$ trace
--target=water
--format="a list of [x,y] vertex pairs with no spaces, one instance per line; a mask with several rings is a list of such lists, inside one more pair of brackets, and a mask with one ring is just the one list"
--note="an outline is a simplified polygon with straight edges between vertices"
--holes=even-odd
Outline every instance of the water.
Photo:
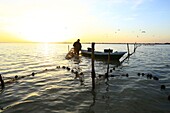
[[[120,75],[128,73],[130,77],[119,76],[108,78],[110,79],[107,83],[103,80],[97,81],[95,92],[90,90],[92,89],[91,82],[91,59],[82,57],[80,59],[66,60],[65,56],[68,51],[68,44],[42,44],[20,43],[0,43],[0,71],[5,81],[12,80],[9,78],[16,76],[25,76],[30,74],[33,72],[40,72],[34,76],[30,76],[5,85],[5,89],[0,94],[0,112],[7,113],[170,113],[170,101],[168,101],[168,95],[170,95],[170,48],[168,45],[140,46],[134,54],[121,65],[112,72],[108,74]],[[113,48],[114,51],[126,51],[126,45],[120,44],[95,44],[95,50],[102,50],[105,48]],[[75,75],[65,69],[56,69],[56,66],[68,66],[79,71],[84,73],[84,85],[81,85],[80,80],[74,79]],[[102,61],[95,61],[95,69],[97,75],[106,73],[107,69],[107,63]],[[151,80],[141,76],[137,76],[137,73],[143,73],[150,73],[159,78],[159,81]],[[161,90],[160,85],[166,85],[166,90]],[[83,49],[91,46],[88,44],[83,44]],[[114,67],[116,65],[111,63],[110,68]],[[133,50],[132,44],[130,47],[131,53]],[[73,47],[70,43],[69,48]],[[47,69],[47,71],[43,70]]]

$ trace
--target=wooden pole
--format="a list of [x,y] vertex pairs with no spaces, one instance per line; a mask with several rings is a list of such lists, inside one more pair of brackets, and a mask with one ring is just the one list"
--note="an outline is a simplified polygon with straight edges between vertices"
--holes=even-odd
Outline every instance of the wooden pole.
[[69,51],[69,44],[68,46],[68,53]]
[[91,74],[92,80],[92,90],[96,89],[95,88],[95,75],[94,62],[94,50],[95,46],[94,48],[95,44],[93,41],[92,46],[92,52],[91,56],[92,62],[92,76]]
[[109,47],[108,59],[108,61],[107,72],[105,76],[108,81],[109,68],[110,60],[110,49]]
[[130,55],[129,46],[128,42],[127,44],[128,54],[129,57]]
[[1,88],[4,89],[5,85],[1,75],[0,73],[0,76]]
[[120,62],[121,64],[132,55],[134,54],[138,46],[137,46],[135,42],[134,47],[134,53],[133,51],[130,55],[129,48],[129,44],[127,43],[128,54],[127,57],[126,57]]
[[136,41],[134,44],[134,53],[136,50],[137,46],[136,45]]

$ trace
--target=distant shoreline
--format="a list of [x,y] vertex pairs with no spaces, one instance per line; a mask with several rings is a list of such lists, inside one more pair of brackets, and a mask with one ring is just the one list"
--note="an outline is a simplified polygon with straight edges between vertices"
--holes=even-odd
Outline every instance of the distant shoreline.
[[[74,42],[0,42],[1,43],[43,43],[56,44],[71,44]],[[146,45],[170,45],[170,43],[166,42],[168,43],[138,43],[136,44]],[[97,44],[128,44],[126,43],[114,43],[100,42],[94,42]],[[93,42],[82,42],[82,44],[90,44]],[[127,43],[130,44],[134,44],[136,43]]]

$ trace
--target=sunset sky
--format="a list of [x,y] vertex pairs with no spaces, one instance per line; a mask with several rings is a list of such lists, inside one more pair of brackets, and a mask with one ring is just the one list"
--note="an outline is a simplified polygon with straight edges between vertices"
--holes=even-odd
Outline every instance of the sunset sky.
[[79,38],[82,42],[108,42],[113,43],[140,42],[144,42],[148,43],[153,42],[159,42],[163,43],[166,42],[170,42],[170,2],[169,0],[0,0],[0,42],[22,42],[26,41],[41,42],[63,42],[74,41]]

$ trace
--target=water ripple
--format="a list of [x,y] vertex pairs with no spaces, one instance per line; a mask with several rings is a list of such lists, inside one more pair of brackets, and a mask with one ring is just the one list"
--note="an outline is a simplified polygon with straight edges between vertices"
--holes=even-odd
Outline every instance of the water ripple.
[[[0,72],[5,80],[9,77],[14,78],[15,75],[22,76],[26,76],[26,77],[13,82],[10,84],[6,84],[4,91],[0,93],[0,112],[7,113],[38,113],[36,112],[49,113],[59,112],[68,113],[144,113],[142,112],[149,113],[153,112],[156,113],[170,113],[169,102],[166,97],[170,94],[170,79],[169,62],[170,56],[168,51],[170,50],[169,46],[141,46],[131,58],[127,60],[121,65],[108,74],[118,75],[110,78],[108,82],[98,80],[97,82],[95,91],[91,91],[91,59],[82,57],[78,61],[77,59],[69,60],[65,60],[65,55],[68,51],[68,44],[51,44],[47,45],[39,44],[0,44]],[[84,79],[85,77],[84,85],[81,85],[80,80],[75,78],[75,74],[63,68],[56,69],[56,66],[68,66],[72,69],[74,69],[84,73]],[[107,62],[96,60],[95,65],[96,77],[99,74],[103,74],[107,72]],[[107,45],[102,45],[97,45],[96,49],[101,49],[106,48],[109,46],[115,50],[120,50],[125,51],[127,46],[122,44],[118,45],[111,44]],[[154,76],[158,76],[159,80],[147,79],[146,75],[142,76],[138,76],[137,73],[150,73]],[[162,84],[166,85],[166,90],[161,90],[160,87]],[[110,69],[114,68],[115,64],[110,64]],[[122,76],[120,75],[128,73],[129,77]],[[31,76],[32,72],[37,73],[33,76]],[[85,44],[84,44],[83,47],[90,46]]]

